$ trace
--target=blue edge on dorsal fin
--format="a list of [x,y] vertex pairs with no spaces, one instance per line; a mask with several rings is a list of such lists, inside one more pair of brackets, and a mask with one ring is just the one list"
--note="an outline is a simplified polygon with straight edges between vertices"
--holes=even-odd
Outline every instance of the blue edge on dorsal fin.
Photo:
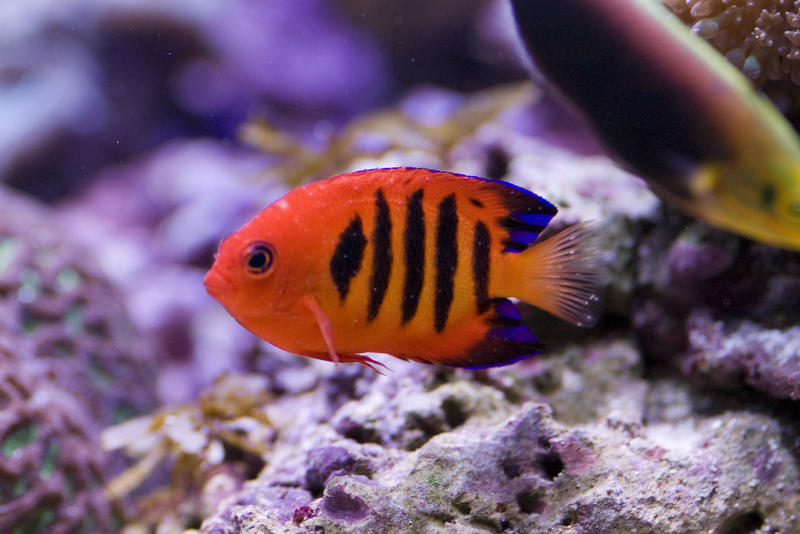
[[499,193],[502,203],[508,211],[508,215],[499,217],[497,222],[508,231],[508,236],[503,242],[504,247],[503,252],[520,252],[526,249],[536,240],[558,211],[557,207],[534,193],[509,182],[479,178],[481,180],[494,185],[501,185],[501,188],[494,188],[494,191]]
[[503,240],[504,247],[503,252],[520,252],[524,250],[537,239],[542,230],[546,227],[558,211],[557,207],[542,197],[522,187],[506,181],[486,178],[457,173],[438,171],[413,167],[398,167],[398,169],[413,170],[422,170],[435,174],[440,173],[452,176],[458,176],[483,182],[490,186],[492,190],[498,194],[504,207],[508,210],[508,215],[498,218],[497,222],[509,232],[508,237]]

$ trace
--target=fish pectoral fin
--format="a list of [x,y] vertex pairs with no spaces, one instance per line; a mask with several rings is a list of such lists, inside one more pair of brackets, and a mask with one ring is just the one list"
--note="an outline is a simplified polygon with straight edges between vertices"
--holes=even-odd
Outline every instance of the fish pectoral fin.
[[[385,374],[379,367],[391,372],[391,369],[381,362],[373,359],[368,356],[362,354],[348,353],[343,353],[338,355],[337,353],[340,363],[358,363],[367,367],[379,374],[383,375]],[[332,360],[330,354],[326,352],[317,352],[312,351],[301,353],[302,355],[313,358],[328,361]]]
[[312,313],[319,328],[329,355],[332,362],[339,364],[341,360],[335,348],[333,336],[333,327],[330,319],[320,306],[316,299],[311,295],[306,295],[301,301],[304,307]]

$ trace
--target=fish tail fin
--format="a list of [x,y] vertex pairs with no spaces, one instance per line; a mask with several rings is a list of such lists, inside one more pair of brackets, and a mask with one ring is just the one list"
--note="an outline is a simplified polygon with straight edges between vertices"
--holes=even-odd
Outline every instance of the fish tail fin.
[[605,281],[603,270],[607,254],[603,252],[599,237],[600,222],[580,222],[543,241],[537,243],[519,254],[509,254],[505,283],[510,286],[508,294],[546,311],[564,320],[583,327],[593,326],[598,320],[602,306],[602,291]]

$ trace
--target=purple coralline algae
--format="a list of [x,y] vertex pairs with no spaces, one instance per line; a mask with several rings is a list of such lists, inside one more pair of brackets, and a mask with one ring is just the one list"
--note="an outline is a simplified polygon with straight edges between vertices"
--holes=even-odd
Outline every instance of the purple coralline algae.
[[[403,367],[374,381],[370,393],[342,405],[326,422],[298,406],[315,404],[313,397],[284,399],[276,412],[296,403],[296,418],[279,430],[260,476],[222,501],[217,514],[204,522],[201,531],[207,534],[246,532],[397,532],[603,532],[666,533],[711,531],[730,532],[792,532],[800,527],[796,447],[781,437],[793,424],[788,420],[741,409],[698,415],[680,401],[693,390],[687,384],[669,380],[647,383],[631,365],[605,365],[635,352],[627,340],[595,345],[594,364],[575,372],[555,363],[549,372],[561,376],[550,407],[535,385],[543,369],[531,364],[485,372],[445,371],[422,367]],[[592,393],[599,416],[587,417],[582,424],[568,423],[553,410],[581,392],[569,391],[577,381]],[[615,381],[626,386],[618,388],[598,387]],[[676,404],[688,412],[674,413]]]
[[[637,279],[638,289],[633,293],[632,310],[633,323],[639,334],[643,350],[657,361],[668,362],[680,369],[687,376],[727,388],[749,388],[774,398],[800,400],[800,347],[797,343],[798,312],[796,290],[800,285],[800,260],[797,254],[738,239],[694,222],[682,230],[668,231],[668,223],[644,237],[640,245]],[[685,225],[685,220],[678,217],[673,222]]]
[[687,318],[688,346],[685,355],[681,355],[679,364],[687,375],[698,374],[720,387],[748,386],[774,397],[796,400],[800,399],[800,326],[782,329],[771,329],[746,320],[730,322],[714,321],[709,311],[695,311]]

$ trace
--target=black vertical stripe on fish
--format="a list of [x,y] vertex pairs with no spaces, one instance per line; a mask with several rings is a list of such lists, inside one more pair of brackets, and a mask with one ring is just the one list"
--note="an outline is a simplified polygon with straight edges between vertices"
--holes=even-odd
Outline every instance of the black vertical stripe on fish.
[[491,237],[488,228],[482,221],[478,221],[475,226],[473,244],[472,270],[477,310],[480,315],[488,310],[490,306],[490,302],[488,289],[489,281],[490,257],[490,241]]
[[368,309],[367,320],[372,321],[377,315],[385,297],[389,282],[393,260],[391,246],[391,220],[389,208],[382,190],[378,189],[375,202],[376,211],[375,226],[372,237],[373,247],[372,272],[370,280],[370,295]]
[[454,294],[454,280],[458,259],[458,252],[457,235],[458,219],[455,195],[451,194],[443,199],[438,206],[438,212],[437,231],[435,248],[436,254],[435,258],[436,274],[434,309],[434,325],[437,332],[442,332],[447,321]]
[[404,241],[405,274],[402,301],[402,323],[404,324],[411,320],[416,314],[423,285],[424,277],[425,249],[425,219],[422,205],[423,195],[423,190],[419,189],[408,198],[405,228],[403,237]]
[[356,215],[344,231],[340,234],[337,246],[330,261],[330,272],[336,288],[339,293],[341,303],[345,300],[348,293],[351,280],[356,276],[360,269],[367,241],[363,232],[362,221],[359,215]]

